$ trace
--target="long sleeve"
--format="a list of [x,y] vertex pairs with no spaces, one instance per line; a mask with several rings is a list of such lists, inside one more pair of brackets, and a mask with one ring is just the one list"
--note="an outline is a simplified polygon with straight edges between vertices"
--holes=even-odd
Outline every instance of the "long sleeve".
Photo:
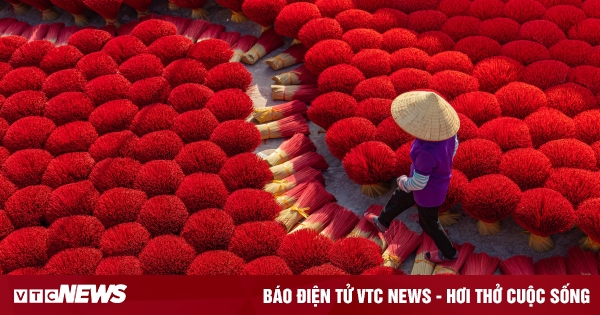
[[453,158],[455,157],[459,144],[458,138],[459,137],[455,136],[455,148],[453,154]]
[[429,176],[427,176],[419,174],[415,171],[412,175],[414,176],[409,178],[407,177],[402,178],[399,182],[400,188],[406,192],[415,191],[421,190],[425,188],[429,180]]

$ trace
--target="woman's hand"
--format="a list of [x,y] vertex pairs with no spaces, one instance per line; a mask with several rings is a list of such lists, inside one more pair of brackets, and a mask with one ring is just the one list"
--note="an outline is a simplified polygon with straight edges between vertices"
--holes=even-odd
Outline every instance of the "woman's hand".
[[397,184],[399,188],[405,192],[409,192],[406,187],[406,183],[408,179],[409,178],[405,175],[403,175],[398,178],[397,179]]

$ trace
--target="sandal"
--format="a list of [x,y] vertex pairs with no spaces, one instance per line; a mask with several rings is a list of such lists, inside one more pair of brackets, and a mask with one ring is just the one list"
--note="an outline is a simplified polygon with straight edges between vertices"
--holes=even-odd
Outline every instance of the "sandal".
[[443,256],[439,250],[434,250],[436,251],[426,252],[425,255],[425,259],[433,263],[437,263],[448,262],[454,261],[458,259],[458,250],[455,256],[456,257],[454,257],[450,259]]

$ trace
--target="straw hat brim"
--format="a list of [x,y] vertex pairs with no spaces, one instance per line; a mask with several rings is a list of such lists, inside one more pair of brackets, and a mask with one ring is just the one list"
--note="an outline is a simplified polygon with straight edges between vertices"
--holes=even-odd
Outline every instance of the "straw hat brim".
[[392,102],[391,113],[396,123],[407,133],[419,139],[430,141],[441,141],[446,140],[456,135],[460,127],[460,121],[458,115],[451,105],[443,98],[434,92],[426,91],[412,91],[400,95]]

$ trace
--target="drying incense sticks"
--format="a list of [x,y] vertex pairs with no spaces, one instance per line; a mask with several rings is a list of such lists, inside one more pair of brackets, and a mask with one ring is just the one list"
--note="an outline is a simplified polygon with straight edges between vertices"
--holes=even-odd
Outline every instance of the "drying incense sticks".
[[272,99],[274,100],[289,101],[298,100],[303,102],[310,103],[320,95],[320,91],[318,90],[318,86],[313,84],[305,84],[301,85],[271,85],[272,93]]
[[254,109],[252,115],[259,123],[263,123],[277,120],[297,114],[306,114],[307,110],[307,106],[306,103],[296,100],[282,104],[273,106],[258,108]]
[[297,114],[292,116],[281,119],[274,122],[264,123],[266,124],[255,125],[260,132],[263,140],[290,137],[297,133],[309,134],[309,127],[305,118],[301,114]]
[[271,78],[277,85],[290,85],[313,84],[317,84],[318,77],[311,72],[303,65],[302,65],[297,68],[291,71],[279,74]]

